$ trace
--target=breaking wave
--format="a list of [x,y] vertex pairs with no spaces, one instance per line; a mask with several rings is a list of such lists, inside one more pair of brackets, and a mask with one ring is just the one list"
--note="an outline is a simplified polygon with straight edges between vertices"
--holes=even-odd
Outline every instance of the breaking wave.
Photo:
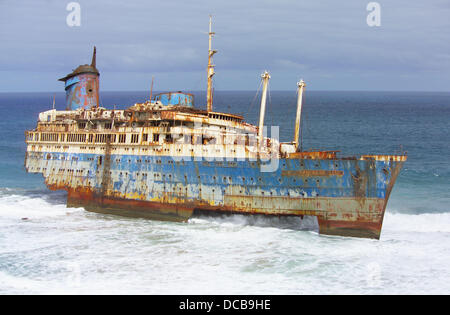
[[3,190],[0,194],[0,219],[15,219],[19,220],[26,219],[38,219],[46,217],[51,217],[65,215],[69,213],[80,211],[80,209],[70,209],[66,208],[65,201],[60,193],[48,194],[44,194],[40,192],[31,191],[31,192],[17,194],[12,191],[8,194],[8,190]]
[[189,223],[196,224],[228,225],[246,226],[265,227],[298,230],[311,230],[318,231],[318,227],[317,218],[310,216],[304,216],[303,218],[297,217],[275,216],[253,215],[230,214],[232,215],[221,214],[223,215],[215,215],[211,216],[207,215],[199,215],[194,217],[189,220]]
[[436,213],[414,214],[406,214],[394,213],[386,212],[383,225],[383,230],[387,230],[403,232],[443,232],[450,233],[450,213]]
[[[0,219],[28,220],[62,216],[72,213],[84,211],[82,208],[66,208],[65,194],[60,192],[27,191],[18,193],[11,189],[3,188],[0,192]],[[297,217],[269,216],[259,215],[242,215],[238,214],[224,215],[196,215],[187,222],[190,224],[198,224],[216,226],[220,225],[227,226],[250,226],[298,230],[318,231],[317,219],[311,216]],[[450,213],[434,213],[414,214],[396,213],[388,209],[385,215],[383,226],[383,231],[412,232],[450,232]]]

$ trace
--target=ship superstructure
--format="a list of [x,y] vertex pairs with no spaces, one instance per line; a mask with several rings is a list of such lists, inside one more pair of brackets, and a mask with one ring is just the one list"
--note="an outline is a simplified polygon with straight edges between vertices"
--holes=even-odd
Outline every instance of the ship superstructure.
[[125,110],[106,109],[99,106],[99,72],[96,67],[96,54],[95,47],[91,64],[80,66],[64,78],[66,94],[66,110],[60,111],[54,109],[40,113],[36,129],[26,132],[27,150],[25,164],[28,173],[42,173],[48,188],[68,190],[68,206],[82,206],[91,211],[175,221],[186,221],[196,212],[258,214],[296,216],[317,216],[320,234],[379,238],[388,197],[407,155],[365,155],[357,157],[338,157],[338,151],[302,151],[299,142],[302,100],[305,87],[304,81],[298,82],[297,112],[294,140],[289,143],[280,143],[273,133],[267,138],[264,126],[264,118],[269,72],[264,72],[261,77],[263,85],[259,126],[246,123],[242,116],[213,111],[213,97],[212,78],[215,72],[211,57],[217,52],[211,48],[212,31],[210,19],[206,110],[195,108],[193,95],[179,91],[158,94],[145,102],[136,104]]

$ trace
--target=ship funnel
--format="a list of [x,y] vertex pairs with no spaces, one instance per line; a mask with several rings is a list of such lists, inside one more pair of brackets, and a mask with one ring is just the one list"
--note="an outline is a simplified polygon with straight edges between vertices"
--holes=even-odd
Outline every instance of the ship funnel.
[[306,85],[304,81],[300,80],[297,84],[297,96],[298,94],[297,103],[297,109],[295,125],[294,136],[294,142],[295,150],[298,151],[299,143],[300,128],[301,120],[301,119],[303,92]]
[[96,47],[94,47],[91,64],[79,65],[74,71],[63,78],[58,80],[65,82],[66,100],[66,110],[76,110],[82,108],[99,107],[99,72],[96,67]]
[[263,135],[264,121],[266,102],[267,92],[270,75],[266,70],[261,76],[263,83],[263,87],[261,100],[260,115],[258,131],[258,141],[260,145],[263,143]]

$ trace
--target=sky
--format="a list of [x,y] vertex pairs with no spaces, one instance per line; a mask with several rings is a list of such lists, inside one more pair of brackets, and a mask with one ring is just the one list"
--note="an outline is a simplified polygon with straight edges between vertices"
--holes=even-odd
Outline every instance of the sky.
[[63,83],[56,80],[69,73],[79,65],[90,63],[93,46],[97,46],[97,67],[101,74],[101,91],[148,91],[153,75],[155,78],[155,90],[204,90],[206,86],[209,14],[213,14],[213,48],[219,51],[214,57],[216,72],[214,84],[216,90],[258,90],[261,73],[266,69],[271,73],[271,90],[295,90],[298,79],[304,79],[310,90],[450,91],[450,0],[380,0],[380,26],[370,27],[367,23],[369,1],[353,0],[338,1],[332,0],[210,0],[206,1],[142,0],[113,1],[99,0],[78,0],[80,7],[80,26],[68,26],[67,21],[69,0],[0,0],[0,92],[36,92],[63,91]]

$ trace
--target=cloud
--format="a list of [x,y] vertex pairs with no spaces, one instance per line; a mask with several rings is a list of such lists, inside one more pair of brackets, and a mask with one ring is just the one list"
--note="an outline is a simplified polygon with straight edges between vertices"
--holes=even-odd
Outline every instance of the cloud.
[[68,27],[65,22],[67,1],[2,0],[0,4],[0,71],[13,75],[17,80],[0,79],[1,91],[20,89],[28,73],[51,72],[56,78],[66,74],[80,64],[89,63],[93,44],[98,48],[98,67],[102,73],[120,73],[126,80],[119,86],[114,82],[102,82],[105,86],[128,89],[143,86],[138,80],[154,73],[165,74],[167,84],[186,78],[186,74],[204,75],[207,59],[207,26],[209,13],[214,13],[214,48],[220,51],[215,57],[218,73],[215,80],[226,89],[253,88],[254,84],[243,80],[258,75],[261,70],[268,69],[284,78],[277,87],[289,86],[293,77],[302,77],[316,80],[315,85],[325,88],[335,85],[335,79],[340,77],[344,88],[373,89],[375,79],[388,87],[403,89],[419,78],[423,79],[422,88],[427,89],[448,89],[445,79],[450,79],[449,41],[450,29],[450,6],[447,1],[439,0],[412,3],[405,0],[381,1],[381,27],[369,28],[366,23],[366,2],[358,0],[339,2],[329,0],[318,2],[307,1],[231,0],[226,1],[204,0],[192,2],[168,0],[164,1],[140,1],[114,2],[103,0],[79,0],[81,7],[81,27]]

